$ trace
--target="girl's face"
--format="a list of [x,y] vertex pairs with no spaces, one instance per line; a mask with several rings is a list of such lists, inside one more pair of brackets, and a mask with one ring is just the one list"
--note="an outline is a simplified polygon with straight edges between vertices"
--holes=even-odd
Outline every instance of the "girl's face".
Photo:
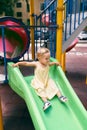
[[50,53],[46,53],[44,54],[39,58],[39,62],[44,65],[45,65],[45,66],[49,64],[50,58]]

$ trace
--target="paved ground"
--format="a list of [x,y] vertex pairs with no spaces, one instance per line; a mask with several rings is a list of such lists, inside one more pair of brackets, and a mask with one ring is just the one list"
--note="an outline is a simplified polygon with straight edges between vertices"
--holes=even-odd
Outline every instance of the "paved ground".
[[66,57],[66,68],[67,72],[66,74],[72,86],[82,102],[85,108],[87,109],[87,87],[86,83],[87,67],[87,44],[83,44],[83,45],[81,44],[77,44],[77,46],[69,52],[68,53]]
[[[34,130],[33,124],[30,117],[25,103],[16,93],[12,91],[10,87],[6,84],[2,85],[1,83],[0,88],[0,93],[2,108],[3,118],[4,130]],[[66,58],[66,75],[72,86],[75,91],[79,97],[83,104],[86,109],[87,109],[87,85],[85,83],[85,78],[87,74],[87,44],[81,45],[79,44],[73,49],[71,51],[67,53]],[[3,70],[3,66],[0,66],[0,71],[2,71]],[[27,73],[27,70],[26,70],[22,73]]]

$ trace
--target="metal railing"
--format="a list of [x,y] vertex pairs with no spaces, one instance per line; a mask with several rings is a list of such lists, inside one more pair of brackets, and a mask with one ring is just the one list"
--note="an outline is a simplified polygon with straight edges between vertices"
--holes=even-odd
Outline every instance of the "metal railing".
[[[71,37],[73,32],[75,32],[75,31],[81,24],[85,19],[87,16],[87,1],[85,0],[68,0],[64,1],[64,8],[65,8],[64,12],[65,16],[64,14],[64,20],[62,24],[64,25],[63,32],[63,44],[66,43],[67,45],[67,40]],[[49,30],[48,33],[49,34],[48,39],[50,46],[51,56],[55,57],[56,47],[56,27],[57,29],[58,25],[56,25],[56,20],[57,22],[56,15],[56,10],[58,6],[57,4],[57,0],[52,0],[47,6],[45,5],[46,7],[41,13],[38,17],[37,15],[36,24],[36,25],[40,25],[40,26],[44,25],[44,26],[48,27]],[[82,30],[81,29],[76,33],[76,37],[80,32],[78,32]],[[74,39],[75,37],[75,36],[73,37]],[[63,48],[66,49],[66,47]],[[50,0],[46,0],[48,1]],[[72,40],[74,40],[73,38]],[[83,27],[84,29],[84,26]]]
[[74,0],[76,1],[71,0],[69,4],[69,0],[67,0],[66,4],[65,5],[66,10],[65,14],[66,14],[64,22],[64,41],[66,41],[78,27],[79,25],[80,27],[80,25],[87,16],[87,1],[83,0],[78,1],[80,0]]

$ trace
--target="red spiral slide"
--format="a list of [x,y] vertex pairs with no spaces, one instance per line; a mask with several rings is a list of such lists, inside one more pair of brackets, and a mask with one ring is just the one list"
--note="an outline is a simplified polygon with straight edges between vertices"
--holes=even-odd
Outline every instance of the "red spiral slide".
[[[28,50],[30,41],[29,36],[29,32],[25,26],[26,25],[15,18],[11,17],[3,17],[1,18],[0,19],[0,59],[3,59],[4,57],[4,44],[5,46],[5,50],[6,58],[10,60],[16,60],[22,57],[24,53]],[[4,33],[3,35],[2,31],[4,27]],[[4,38],[4,42],[3,44],[3,40]]]

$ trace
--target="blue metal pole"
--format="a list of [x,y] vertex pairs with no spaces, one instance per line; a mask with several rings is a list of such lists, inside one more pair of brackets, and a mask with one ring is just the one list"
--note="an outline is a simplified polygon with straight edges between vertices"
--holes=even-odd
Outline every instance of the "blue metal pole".
[[4,54],[4,65],[5,77],[5,81],[4,81],[6,84],[7,80],[7,65],[6,54],[6,50],[5,41],[4,30],[4,26],[2,26],[2,41]]
[[84,19],[84,11],[85,1],[83,0],[82,3],[83,3],[82,6],[82,19]]

